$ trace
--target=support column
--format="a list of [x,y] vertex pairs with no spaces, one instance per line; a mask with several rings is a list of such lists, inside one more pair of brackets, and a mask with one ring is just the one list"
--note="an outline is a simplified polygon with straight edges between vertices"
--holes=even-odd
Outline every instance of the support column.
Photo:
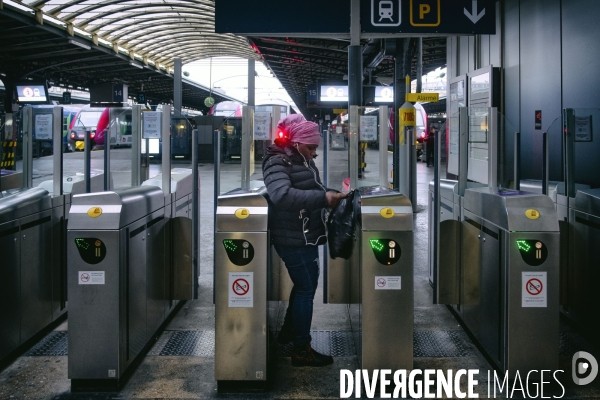
[[400,173],[408,174],[408,171],[401,171],[400,165],[407,165],[407,154],[400,151],[400,139],[402,132],[400,132],[400,126],[399,109],[404,104],[406,96],[406,91],[405,76],[410,74],[410,59],[409,55],[410,43],[410,39],[397,39],[394,72],[394,127],[393,160],[393,188],[397,191],[400,187]]
[[255,59],[248,59],[248,103],[247,101],[248,106],[255,106]]
[[423,64],[423,37],[418,37],[417,40],[417,61],[416,84],[416,92],[421,94],[422,90],[422,86]]
[[173,99],[174,113],[174,117],[178,117],[181,116],[182,102],[182,58],[174,58],[174,95]]

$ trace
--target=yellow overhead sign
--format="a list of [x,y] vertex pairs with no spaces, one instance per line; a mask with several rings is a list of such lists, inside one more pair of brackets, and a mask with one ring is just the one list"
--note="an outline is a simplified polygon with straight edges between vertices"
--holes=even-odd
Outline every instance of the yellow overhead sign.
[[439,100],[439,93],[407,93],[406,96],[406,101],[409,102],[438,102]]
[[333,113],[335,114],[339,114],[346,113],[347,111],[347,109],[333,109]]

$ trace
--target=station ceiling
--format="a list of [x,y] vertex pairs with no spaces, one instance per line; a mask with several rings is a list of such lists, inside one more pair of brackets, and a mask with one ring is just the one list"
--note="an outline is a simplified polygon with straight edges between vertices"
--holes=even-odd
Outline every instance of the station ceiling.
[[[0,49],[0,79],[15,81],[30,78],[47,80],[59,86],[86,89],[91,85],[104,82],[125,83],[129,86],[129,95],[135,98],[142,90],[153,103],[171,101],[173,86],[173,59],[179,57],[185,63],[209,57],[232,56],[262,60],[278,79],[304,115],[317,114],[306,107],[306,86],[319,81],[342,81],[348,70],[348,39],[246,37],[214,33],[214,0],[5,0],[0,3],[0,38],[4,46]],[[392,57],[379,54],[381,39],[362,40],[364,65],[374,65],[369,71],[372,84],[390,82],[393,76],[394,64]],[[446,41],[444,37],[423,38],[423,74],[446,65]],[[193,82],[183,79],[183,106],[206,111],[204,100],[211,92],[216,101],[233,100]],[[412,69],[414,78],[416,67],[415,57]]]

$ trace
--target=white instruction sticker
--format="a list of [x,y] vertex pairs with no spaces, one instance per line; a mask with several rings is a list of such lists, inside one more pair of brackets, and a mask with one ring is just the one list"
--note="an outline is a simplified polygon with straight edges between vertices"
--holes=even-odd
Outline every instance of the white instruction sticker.
[[547,307],[547,272],[522,272],[522,307]]
[[229,299],[228,306],[236,308],[253,308],[253,272],[229,272],[229,286],[228,284]]
[[94,284],[99,285],[105,285],[105,271],[78,271],[79,277],[78,275],[79,284],[86,285]]
[[401,276],[375,276],[375,290],[401,290]]

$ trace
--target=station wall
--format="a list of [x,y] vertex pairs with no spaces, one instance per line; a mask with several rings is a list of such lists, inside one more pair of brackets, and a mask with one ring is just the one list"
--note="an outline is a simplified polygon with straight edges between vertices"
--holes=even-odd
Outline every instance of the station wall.
[[[562,180],[562,150],[560,122],[562,108],[591,108],[600,109],[600,74],[598,70],[600,53],[600,0],[500,0],[496,6],[497,24],[496,35],[456,36],[448,38],[447,45],[448,78],[453,78],[491,64],[501,68],[501,102],[499,109],[509,123],[522,133],[522,178],[542,179],[542,132],[547,131],[550,136],[551,180]],[[592,124],[594,143],[576,143],[576,182],[589,184],[595,187],[600,187],[600,115]],[[542,110],[542,130],[535,130],[535,110]],[[513,145],[512,134],[505,137],[505,148],[512,152]],[[511,163],[507,161],[508,173],[512,173]]]

